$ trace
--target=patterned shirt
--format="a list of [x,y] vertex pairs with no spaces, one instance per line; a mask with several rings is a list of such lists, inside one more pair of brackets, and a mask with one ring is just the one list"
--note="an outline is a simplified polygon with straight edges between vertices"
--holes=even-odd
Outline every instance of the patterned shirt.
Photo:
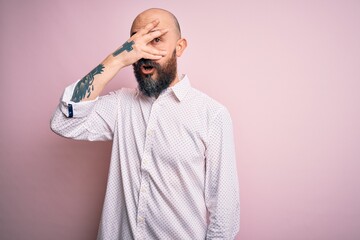
[[114,239],[183,239],[187,240],[208,239],[234,239],[239,229],[240,210],[239,205],[239,189],[231,118],[226,108],[203,93],[191,87],[189,80],[185,74],[181,81],[163,91],[158,98],[146,97],[136,89],[122,89],[91,101],[75,103],[70,101],[76,83],[67,87],[51,122],[52,130],[62,136],[74,139],[95,141],[104,140],[113,140],[113,145],[106,193],[98,235],[98,239],[110,240]]

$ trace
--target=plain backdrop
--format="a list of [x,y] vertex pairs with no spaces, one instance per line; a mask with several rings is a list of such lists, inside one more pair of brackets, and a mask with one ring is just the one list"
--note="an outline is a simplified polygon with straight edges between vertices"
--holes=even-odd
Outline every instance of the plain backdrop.
[[[83,142],[61,138],[50,131],[49,122],[64,88],[86,74],[128,39],[130,26],[135,16],[149,7],[160,7],[172,11],[179,19],[184,36],[188,41],[188,48],[179,61],[180,72],[188,74],[193,86],[206,93],[226,106],[233,117],[241,197],[241,228],[237,239],[246,240],[360,240],[360,144],[360,2],[355,0],[321,1],[316,0],[280,1],[240,0],[236,1],[142,0],[124,1],[116,0],[10,0],[0,0],[0,108],[1,112],[0,157],[0,240],[32,239],[83,240],[95,239],[103,203],[111,150],[111,142]],[[116,75],[104,93],[123,87],[137,87],[130,67]]]

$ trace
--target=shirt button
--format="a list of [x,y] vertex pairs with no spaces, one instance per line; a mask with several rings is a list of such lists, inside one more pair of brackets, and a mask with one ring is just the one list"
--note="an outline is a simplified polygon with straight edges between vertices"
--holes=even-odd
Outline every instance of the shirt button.
[[147,131],[147,136],[152,136],[154,132],[154,130],[150,129]]
[[145,219],[143,217],[139,217],[138,220],[140,223],[143,223]]
[[146,191],[145,187],[142,187],[141,190],[141,192],[145,193]]

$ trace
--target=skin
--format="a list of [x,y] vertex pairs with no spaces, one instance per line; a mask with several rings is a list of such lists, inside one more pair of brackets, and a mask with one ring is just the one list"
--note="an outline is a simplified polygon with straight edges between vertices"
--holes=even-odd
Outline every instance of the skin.
[[[165,10],[159,9],[148,9],[137,16],[134,21],[131,28],[131,37],[121,46],[112,53],[107,56],[100,64],[82,79],[78,83],[75,88],[74,94],[71,100],[75,102],[93,100],[97,98],[105,87],[115,76],[120,70],[134,63],[143,58],[153,60],[157,62],[162,66],[167,62],[175,48],[177,57],[181,56],[187,45],[186,39],[180,37],[180,33],[172,14]],[[175,85],[179,80],[176,73],[176,77],[173,81],[170,86]],[[154,79],[156,79],[156,72],[154,72]],[[95,69],[101,69],[101,71],[95,71]]]

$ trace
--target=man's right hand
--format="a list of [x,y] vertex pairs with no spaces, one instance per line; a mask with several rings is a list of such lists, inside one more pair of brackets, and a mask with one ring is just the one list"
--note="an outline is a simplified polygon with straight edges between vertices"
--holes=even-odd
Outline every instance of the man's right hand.
[[134,34],[122,46],[112,53],[113,60],[121,62],[122,67],[128,66],[134,63],[143,58],[147,59],[156,60],[160,59],[168,53],[163,49],[158,49],[149,44],[152,40],[161,36],[168,32],[168,29],[155,29],[158,24],[159,24],[159,20],[155,20],[148,24],[143,28],[138,31]]

